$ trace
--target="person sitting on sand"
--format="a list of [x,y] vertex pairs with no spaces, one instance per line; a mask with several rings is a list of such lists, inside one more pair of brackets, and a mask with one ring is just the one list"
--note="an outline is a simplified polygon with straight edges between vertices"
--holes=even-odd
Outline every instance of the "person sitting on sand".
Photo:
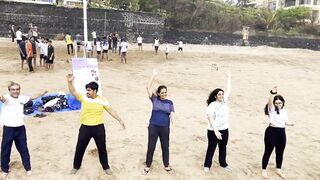
[[147,175],[150,170],[157,141],[159,136],[161,144],[163,163],[166,171],[170,173],[174,173],[174,171],[169,165],[169,143],[170,123],[173,125],[174,106],[172,101],[167,98],[167,87],[163,85],[159,86],[155,92],[152,88],[154,81],[155,77],[158,73],[153,69],[153,74],[148,84],[147,89],[148,95],[153,105],[151,117],[149,122],[148,133],[148,146],[146,158],[146,166],[143,170],[142,174]]
[[277,87],[275,86],[270,92],[269,100],[265,108],[265,115],[267,115],[269,119],[269,125],[266,129],[264,138],[265,148],[262,160],[262,174],[263,178],[268,178],[267,170],[266,170],[268,163],[270,157],[274,148],[276,152],[276,166],[277,170],[276,172],[281,178],[285,178],[285,175],[281,172],[281,168],[283,160],[283,155],[286,144],[286,138],[285,127],[286,125],[293,126],[295,125],[295,122],[289,122],[288,119],[287,111],[288,110],[284,109],[285,104],[285,100],[281,95],[277,95]]

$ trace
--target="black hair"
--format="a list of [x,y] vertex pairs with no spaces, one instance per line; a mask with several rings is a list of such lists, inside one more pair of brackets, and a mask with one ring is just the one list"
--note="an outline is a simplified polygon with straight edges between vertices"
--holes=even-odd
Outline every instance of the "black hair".
[[89,88],[93,90],[94,92],[94,89],[97,93],[98,91],[99,86],[97,82],[92,81],[92,82],[89,83],[85,85],[86,90],[88,88]]
[[157,89],[156,93],[157,93],[157,96],[160,96],[158,94],[160,94],[160,92],[162,89],[166,89],[167,91],[167,87],[164,85],[160,85]]
[[212,102],[216,101],[216,97],[217,95],[220,91],[224,92],[225,91],[220,88],[217,88],[215,89],[210,93],[208,98],[207,101],[207,105],[208,105]]
[[[283,97],[284,96],[278,95],[276,95],[273,100],[273,104],[275,108],[275,112],[276,110],[277,114],[280,114],[280,111],[276,105],[275,107],[275,101],[278,100],[282,101],[283,104],[282,109],[285,105],[285,101]],[[265,115],[269,115],[269,109],[268,104],[266,104],[264,110]]]

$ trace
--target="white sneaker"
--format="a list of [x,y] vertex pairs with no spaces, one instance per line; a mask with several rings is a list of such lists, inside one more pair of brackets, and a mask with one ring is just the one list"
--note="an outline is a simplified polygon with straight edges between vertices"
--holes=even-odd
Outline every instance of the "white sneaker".
[[209,167],[204,167],[204,172],[207,173],[211,170],[210,169]]
[[28,171],[27,172],[27,176],[31,176],[32,175],[32,171],[30,170]]
[[232,168],[229,166],[227,166],[223,168],[225,171],[230,172],[232,171]]

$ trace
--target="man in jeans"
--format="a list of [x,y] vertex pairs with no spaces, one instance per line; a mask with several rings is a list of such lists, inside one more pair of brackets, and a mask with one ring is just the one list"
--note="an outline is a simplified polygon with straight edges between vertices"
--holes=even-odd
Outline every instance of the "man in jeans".
[[85,86],[86,90],[86,95],[82,95],[75,90],[73,83],[74,78],[72,74],[67,74],[68,87],[70,92],[77,100],[81,102],[81,114],[80,119],[81,125],[79,131],[78,139],[74,158],[73,169],[71,170],[71,174],[76,174],[79,169],[80,169],[84,153],[87,146],[92,138],[94,139],[98,149],[99,157],[100,162],[104,171],[107,175],[111,175],[112,172],[108,163],[108,158],[106,146],[106,139],[104,123],[103,114],[105,109],[113,118],[115,118],[125,130],[125,125],[118,115],[112,108],[106,98],[98,95],[97,94],[99,87],[96,82],[90,82]]
[[27,145],[26,129],[24,125],[23,112],[24,105],[29,101],[37,98],[47,93],[47,91],[37,96],[31,98],[27,96],[20,95],[20,90],[21,88],[19,84],[12,81],[8,87],[9,93],[0,97],[0,100],[3,104],[1,111],[0,122],[3,127],[3,133],[1,147],[1,165],[2,173],[1,175],[3,179],[8,175],[9,169],[10,158],[12,145],[14,140],[17,149],[22,159],[23,165],[29,177],[31,174],[31,170],[30,157]]

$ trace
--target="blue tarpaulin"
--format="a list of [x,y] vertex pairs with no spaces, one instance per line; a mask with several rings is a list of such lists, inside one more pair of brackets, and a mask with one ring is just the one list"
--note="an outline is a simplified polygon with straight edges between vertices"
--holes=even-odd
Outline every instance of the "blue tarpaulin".
[[[70,108],[63,109],[59,111],[53,111],[56,112],[64,112],[69,111],[80,110],[81,108],[81,104],[77,99],[76,101],[75,97],[70,94],[67,94],[66,97],[69,107]],[[46,95],[38,98],[34,100],[33,101],[33,107],[34,113],[28,115],[33,115],[43,113],[40,111],[38,111],[38,107],[42,107],[43,110],[43,108],[42,97],[53,96],[58,96],[58,93],[47,93]],[[1,114],[1,110],[2,104],[0,101],[0,112]]]

